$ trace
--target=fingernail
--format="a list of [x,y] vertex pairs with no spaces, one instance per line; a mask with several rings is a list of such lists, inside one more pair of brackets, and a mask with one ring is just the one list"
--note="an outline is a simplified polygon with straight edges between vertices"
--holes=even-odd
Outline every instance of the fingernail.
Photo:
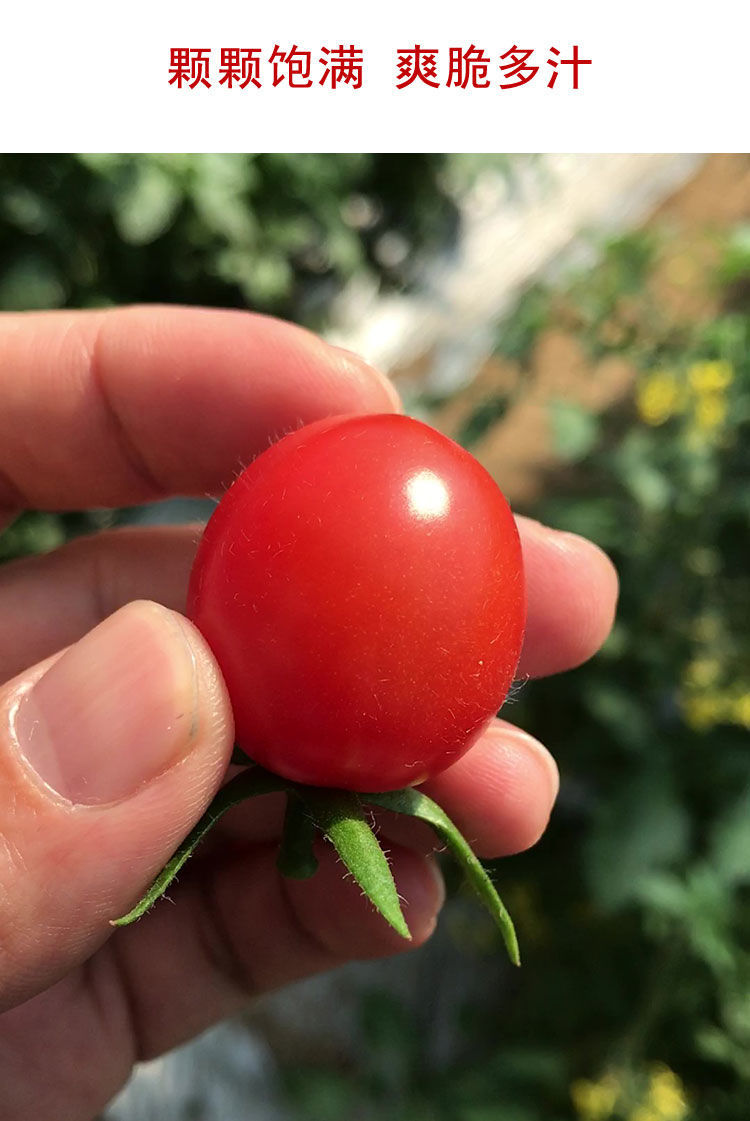
[[446,900],[446,889],[445,882],[438,860],[433,856],[428,856],[426,859],[427,868],[434,882],[437,893],[437,911],[441,910]]
[[609,568],[613,567],[610,559],[601,547],[586,537],[570,531],[553,528],[535,519],[525,516],[520,521],[526,530],[530,530],[563,552],[569,555],[576,553],[587,552],[597,558],[600,562],[604,561]]
[[526,528],[549,540],[563,547],[567,544],[573,546],[581,545],[590,546],[594,545],[588,539],[572,532],[550,526],[537,519],[524,515],[521,520]]
[[556,529],[552,531],[555,539],[559,544],[571,546],[576,549],[583,548],[593,550],[602,551],[596,543],[581,535],[570,531]]
[[611,559],[605,551],[597,544],[584,536],[568,531],[554,530],[552,534],[552,541],[555,546],[578,564],[582,558],[589,563],[595,563],[611,586],[614,598],[618,598],[619,580],[617,572]]
[[154,603],[138,602],[126,606],[104,621],[66,652],[21,699],[13,722],[17,743],[28,764],[49,787],[74,804],[99,805],[129,797],[183,756],[194,734],[197,717],[197,667],[189,636],[174,613]]
[[356,353],[344,347],[338,346],[336,348],[346,359],[350,367],[354,366],[361,376],[363,372],[369,382],[376,382],[385,395],[393,411],[403,414],[404,406],[398,391],[388,376],[372,366]]
[[388,376],[383,374],[381,375],[383,386],[389,398],[395,412],[402,414],[404,413],[404,406],[399,393],[395,386]]
[[523,750],[533,757],[539,768],[545,774],[550,790],[550,805],[554,804],[559,792],[560,782],[559,770],[553,757],[544,745],[533,737],[519,728],[505,726],[491,729],[489,734],[498,738],[503,744],[510,744]]
[[537,523],[542,531],[547,534],[556,546],[567,551],[577,551],[582,550],[599,554],[606,556],[603,551],[596,543],[581,535],[573,532],[544,526],[543,523]]

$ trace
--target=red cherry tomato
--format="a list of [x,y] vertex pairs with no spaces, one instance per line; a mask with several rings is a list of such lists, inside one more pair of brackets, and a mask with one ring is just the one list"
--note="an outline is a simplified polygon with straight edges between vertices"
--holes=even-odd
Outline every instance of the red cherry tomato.
[[525,619],[525,598],[520,543],[511,511],[493,479],[468,452],[427,425],[402,415],[343,416],[314,423],[280,440],[248,466],[224,496],[205,529],[191,577],[187,612],[209,642],[222,670],[234,710],[237,742],[256,762],[287,778],[309,784],[375,792],[419,783],[454,763],[475,741],[504,701],[519,659]]

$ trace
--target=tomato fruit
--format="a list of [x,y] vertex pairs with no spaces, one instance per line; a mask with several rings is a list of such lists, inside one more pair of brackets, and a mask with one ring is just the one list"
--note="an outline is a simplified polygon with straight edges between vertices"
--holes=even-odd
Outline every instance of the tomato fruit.
[[285,778],[312,785],[376,792],[417,784],[452,764],[474,743],[504,701],[518,663],[525,620],[525,598],[520,543],[511,511],[493,479],[468,452],[424,423],[402,415],[343,416],[313,423],[281,439],[253,461],[225,494],[206,527],[191,574],[187,612],[209,642],[224,675],[235,716],[237,743],[252,759]]

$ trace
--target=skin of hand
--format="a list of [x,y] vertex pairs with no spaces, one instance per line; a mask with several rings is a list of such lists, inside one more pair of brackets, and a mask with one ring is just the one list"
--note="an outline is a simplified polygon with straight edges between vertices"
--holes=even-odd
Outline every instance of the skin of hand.
[[[374,958],[402,951],[403,943],[376,915],[324,845],[319,872],[310,881],[284,881],[274,867],[282,807],[274,796],[233,810],[163,903],[137,924],[113,933],[108,920],[127,911],[206,807],[222,781],[232,749],[233,719],[220,673],[202,637],[181,614],[199,528],[163,527],[106,532],[0,568],[0,1078],[4,1120],[87,1121],[118,1091],[136,1062],[173,1047],[241,1008],[253,996],[352,959]],[[134,504],[177,494],[219,494],[244,463],[289,429],[334,413],[398,411],[400,402],[387,380],[361,360],[296,327],[254,314],[187,308],[137,307],[111,311],[31,313],[0,315],[0,525],[25,508],[63,509]],[[535,843],[545,828],[559,786],[556,765],[541,743],[499,719],[467,756],[426,786],[485,858],[517,852]],[[617,576],[605,555],[589,542],[520,518],[530,610],[520,675],[538,676],[572,668],[593,654],[610,631],[617,595]],[[415,946],[430,937],[444,896],[430,837],[419,826],[383,815],[393,869]]]

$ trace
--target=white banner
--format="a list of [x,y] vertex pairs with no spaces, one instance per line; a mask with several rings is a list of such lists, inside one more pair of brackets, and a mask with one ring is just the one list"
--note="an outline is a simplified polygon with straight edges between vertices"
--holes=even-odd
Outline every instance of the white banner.
[[356,5],[349,0],[322,0],[253,6],[221,1],[136,0],[109,6],[87,0],[54,5],[33,0],[5,6],[0,74],[0,133],[4,151],[503,151],[507,152],[745,150],[748,144],[747,41],[748,6],[717,0],[707,8],[643,0],[617,5],[590,0],[499,5],[470,0],[443,8],[423,0]]

